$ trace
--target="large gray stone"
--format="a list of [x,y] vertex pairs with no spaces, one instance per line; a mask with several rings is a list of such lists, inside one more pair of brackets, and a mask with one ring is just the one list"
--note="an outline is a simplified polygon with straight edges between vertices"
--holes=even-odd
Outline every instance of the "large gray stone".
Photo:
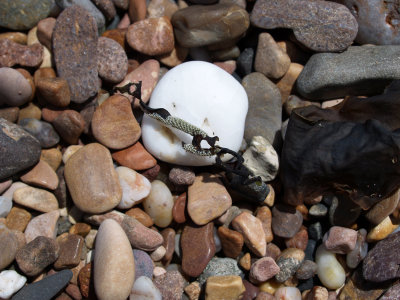
[[348,50],[342,53],[324,53],[314,54],[307,63],[297,79],[297,89],[300,94],[308,99],[317,100],[324,100],[338,98],[348,95],[372,95],[381,93],[386,86],[394,79],[400,79],[400,70],[398,67],[400,63],[400,46],[373,46],[370,45],[366,46],[357,46],[349,47]]
[[34,165],[39,161],[41,150],[40,144],[38,140],[19,126],[0,118],[0,180],[2,180]]
[[282,103],[280,91],[275,84],[262,74],[257,72],[255,72],[243,77],[242,84],[246,91],[249,102],[249,108],[246,121],[244,137],[247,142],[250,142],[253,136],[261,136],[268,140],[271,144],[275,146],[279,140],[279,133],[282,123]]

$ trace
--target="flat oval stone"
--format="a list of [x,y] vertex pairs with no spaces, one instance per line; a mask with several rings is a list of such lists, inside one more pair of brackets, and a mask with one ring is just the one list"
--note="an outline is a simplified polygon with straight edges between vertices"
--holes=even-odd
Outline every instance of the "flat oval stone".
[[59,208],[58,206],[58,202],[55,196],[51,193],[45,190],[31,187],[26,187],[18,189],[14,192],[13,199],[18,204],[43,212],[50,212]]
[[265,29],[284,28],[292,28],[297,40],[305,46],[315,51],[325,52],[336,51],[343,51],[352,43],[356,36],[358,27],[356,20],[347,8],[341,4],[319,0],[315,1],[298,0],[294,1],[286,0],[280,1],[262,0],[258,0],[254,6],[250,17],[252,25]]
[[128,61],[127,56],[124,50],[121,45],[117,42],[109,38],[105,37],[99,37],[98,42],[98,68],[99,76],[106,81],[113,83],[118,83],[123,80],[127,73],[128,69]]
[[35,239],[35,238],[39,236],[43,236],[55,239],[57,232],[57,222],[59,218],[60,214],[59,210],[55,210],[50,212],[42,214],[30,220],[25,230],[25,234],[26,242],[28,243]]
[[68,81],[69,86],[71,93],[71,101],[81,103],[85,101],[96,94],[98,89],[98,64],[97,45],[98,41],[96,21],[89,12],[76,5],[66,8],[58,17],[53,32],[53,53],[58,75]]
[[10,106],[19,106],[29,101],[33,93],[32,89],[29,82],[21,73],[14,69],[6,67],[2,67],[0,70],[0,94],[1,98],[0,103],[2,104],[6,104]]
[[187,210],[192,220],[198,225],[203,225],[220,216],[232,205],[232,200],[228,192],[220,180],[216,177],[208,173],[203,173],[195,177],[194,183],[188,188],[188,199]]
[[236,5],[228,4],[216,4],[206,6],[198,5],[194,5],[178,10],[172,17],[171,22],[174,27],[175,37],[180,45],[187,48],[198,47],[213,44],[219,42],[226,42],[242,35],[248,28],[250,24],[248,12]]
[[248,212],[243,212],[232,220],[232,227],[243,235],[246,246],[256,255],[261,257],[266,254],[266,246],[267,244],[265,238],[265,234],[263,229],[263,225],[260,219],[257,218]]
[[0,180],[4,179],[30,167],[34,165],[39,161],[40,155],[41,147],[37,139],[19,126],[9,122],[2,118],[0,118],[0,147],[2,150],[0,153],[0,165],[2,166],[0,169]]
[[16,260],[20,269],[28,276],[33,276],[37,275],[56,260],[59,254],[60,249],[58,245],[55,240],[47,237],[39,236],[17,251]]
[[129,26],[126,34],[126,38],[130,47],[139,52],[152,56],[165,54],[171,52],[174,48],[174,34],[172,25],[168,17],[164,16],[159,18],[149,18],[135,22]]
[[[234,151],[238,151],[242,141],[244,126],[248,105],[246,92],[234,78],[222,69],[210,63],[198,61],[192,61],[177,66],[166,73],[159,82],[153,92],[149,106],[153,108],[165,108],[172,116],[180,118],[202,129],[210,136],[219,136],[218,144]],[[193,137],[174,128],[166,127],[160,122],[144,114],[142,125],[142,137],[145,148],[158,159],[174,164],[197,166],[214,164],[215,157],[199,156],[186,152],[182,147],[182,141],[191,144]],[[229,159],[226,155],[222,160]],[[223,110],[223,117],[220,115]]]
[[135,274],[135,263],[133,253],[128,239],[125,233],[119,224],[115,220],[107,219],[100,225],[96,240],[94,263],[94,285],[97,297],[101,300],[109,299],[124,300],[129,296],[134,282]]
[[282,125],[281,115],[282,113],[282,100],[280,92],[274,83],[262,74],[263,73],[255,72],[243,77],[242,84],[247,94],[249,102],[249,110],[247,115],[244,136],[245,139],[248,143],[252,140],[253,136],[261,136],[268,140],[271,145],[274,145],[279,136]]
[[122,195],[122,191],[117,174],[113,166],[111,155],[108,149],[101,145],[96,143],[92,143],[85,146],[74,154],[66,163],[64,174],[66,182],[72,198],[75,204],[81,211],[89,213],[101,213],[109,210],[117,206],[121,199]]
[[325,249],[323,245],[319,246],[315,255],[315,261],[317,264],[317,273],[319,278],[324,286],[330,289],[336,289],[340,287],[344,284],[346,277],[345,272],[343,268],[336,258],[335,254]]
[[167,186],[162,181],[158,180],[154,180],[151,184],[150,194],[145,198],[143,202],[143,206],[145,210],[153,220],[156,225],[163,228],[168,226],[172,221],[172,210],[174,203],[171,192]]
[[398,251],[397,252],[400,242],[400,231],[390,235],[385,239],[378,242],[373,249],[369,251],[363,262],[363,276],[366,280],[376,282],[382,282],[390,279],[397,278],[400,276],[398,269],[400,258]]
[[13,299],[18,300],[28,300],[26,299],[35,300],[50,300],[66,286],[71,279],[73,275],[72,270],[63,270],[52,275],[48,276],[41,280],[27,285],[23,288],[15,295],[14,294]]
[[341,53],[319,53],[311,56],[297,80],[297,89],[299,93],[307,99],[316,100],[320,100],[335,99],[350,95],[356,96],[361,95],[366,96],[379,94],[393,79],[400,79],[400,70],[394,66],[400,64],[399,46],[392,45],[382,46],[353,46]]
[[121,201],[118,205],[118,208],[122,209],[126,209],[130,208],[135,205],[141,203],[149,194],[151,190],[151,184],[147,178],[131,169],[122,166],[115,169],[118,175],[120,184],[122,189],[122,197]]
[[206,267],[208,263],[214,255],[216,250],[215,243],[213,236],[213,232],[214,224],[211,222],[203,226],[191,225],[186,225],[182,233],[180,240],[182,251],[182,269],[185,274],[192,277],[196,277],[200,275]]
[[129,100],[125,97],[120,95],[113,95],[106,100],[99,106],[96,109],[93,115],[91,126],[94,137],[102,144],[109,148],[116,149],[122,149],[132,145],[140,138],[141,133],[141,129],[133,114]]
[[42,121],[32,118],[25,118],[19,122],[20,126],[21,126],[28,132],[38,139],[40,143],[43,148],[49,148],[55,146],[60,141],[60,137],[54,129],[52,125],[44,121]]

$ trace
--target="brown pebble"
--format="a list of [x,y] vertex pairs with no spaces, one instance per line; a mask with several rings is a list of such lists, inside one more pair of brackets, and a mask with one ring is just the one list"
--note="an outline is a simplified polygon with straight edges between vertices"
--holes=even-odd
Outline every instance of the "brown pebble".
[[27,184],[40,187],[46,188],[51,190],[55,190],[58,186],[59,182],[57,175],[52,167],[46,162],[42,160],[38,160],[40,161],[30,170],[20,177],[21,181]]
[[116,9],[112,0],[93,0],[93,2],[96,6],[102,13],[106,18],[108,20],[112,20],[116,15]]
[[236,258],[240,255],[244,243],[244,239],[242,234],[236,231],[228,229],[227,227],[221,226],[218,229],[218,235],[220,239],[223,251],[225,255],[226,256],[232,258]]
[[213,234],[213,230],[214,226],[213,221],[203,226],[191,225],[186,225],[181,235],[180,241],[182,250],[181,254],[182,256],[182,269],[185,274],[192,277],[196,277],[201,274],[215,253],[216,249]]
[[300,249],[304,251],[306,249],[308,241],[308,235],[307,228],[303,226],[302,226],[298,232],[291,238],[285,240],[285,244],[287,248],[296,248]]
[[169,18],[164,16],[160,18],[150,18],[133,23],[128,28],[127,35],[126,35],[128,44],[135,50],[141,53],[152,56],[170,53],[174,48],[174,37],[173,28]]
[[50,238],[42,236],[39,236],[32,241],[27,244],[17,252],[16,257],[16,261],[19,267],[23,273],[29,276],[33,276],[37,275],[56,260],[59,254],[59,247],[56,242],[56,241]]
[[274,234],[280,237],[286,238],[290,238],[294,236],[298,231],[302,225],[303,219],[301,213],[291,206],[282,204],[274,206],[272,210],[272,227]]
[[36,86],[39,79],[44,78],[55,78],[56,76],[56,74],[53,68],[49,67],[43,67],[45,68],[40,68],[36,70],[33,77],[35,86]]
[[91,126],[94,137],[102,144],[109,148],[116,149],[121,149],[133,145],[140,137],[141,133],[141,129],[133,114],[129,100],[125,97],[120,95],[113,95],[102,103],[99,107],[97,107],[93,115]]
[[92,263],[88,263],[81,269],[78,276],[78,280],[80,291],[83,297],[88,298],[90,297],[88,296],[95,296],[93,281],[92,276]]
[[187,197],[186,192],[184,192],[176,198],[172,211],[173,218],[176,223],[180,224],[186,222],[186,201]]
[[240,258],[239,263],[242,268],[247,271],[249,271],[251,267],[251,257],[250,253],[247,252],[247,253]]
[[86,10],[77,5],[73,5],[63,10],[58,17],[54,28],[52,37],[54,58],[57,70],[58,76],[67,80],[70,89],[72,102],[82,103],[97,93],[99,87],[97,65],[98,58],[97,52],[98,33],[95,18]]
[[98,40],[98,68],[99,76],[104,80],[108,82],[114,83],[118,83],[122,81],[126,75],[128,70],[128,61],[127,56],[124,50],[120,44],[112,39],[105,37],[100,37]]
[[159,173],[161,168],[160,165],[156,164],[155,166],[141,173],[144,176],[150,181],[152,181],[156,179]]
[[28,46],[22,45],[14,42],[8,39],[0,39],[0,67],[11,67],[15,65],[18,65],[26,67],[38,67],[42,63],[43,57],[43,46],[38,43]]
[[132,23],[135,22],[142,20],[144,20],[146,17],[146,1],[144,0],[129,0],[129,11],[128,9],[129,18]]
[[82,299],[82,295],[80,291],[78,286],[74,284],[69,284],[65,289],[65,291],[72,299],[76,300],[80,300]]
[[62,155],[61,151],[57,148],[53,148],[49,149],[42,149],[40,159],[41,160],[45,162],[55,171],[57,170],[61,163],[62,159]]
[[117,151],[112,154],[113,159],[121,165],[132,169],[138,171],[148,169],[154,167],[157,163],[153,156],[146,150],[140,142],[136,142],[135,144],[123,150]]
[[37,81],[36,86],[38,90],[39,95],[42,99],[48,103],[57,107],[67,107],[70,102],[70,92],[69,88],[68,83],[65,79],[58,77],[54,78],[41,78]]
[[2,270],[8,266],[11,262],[13,262],[17,252],[18,248],[18,242],[17,237],[12,231],[5,228],[0,228],[0,243],[2,247],[0,254],[0,270]]
[[14,42],[22,45],[26,45],[27,43],[27,36],[25,33],[19,32],[3,32],[5,33],[0,33],[0,39],[6,38]]
[[266,206],[262,206],[257,210],[256,217],[262,221],[263,227],[265,235],[266,242],[268,243],[272,241],[273,239],[273,235],[271,227],[272,217],[271,210]]
[[[169,67],[173,67],[178,65],[184,62],[189,52],[189,49],[181,46],[175,43],[174,48],[171,52],[158,56],[158,58],[160,62]],[[168,0],[166,1],[171,1],[169,0]]]
[[61,114],[66,110],[64,109],[60,109],[56,110],[43,107],[42,110],[42,119],[47,122],[51,123]]
[[52,36],[54,27],[56,23],[56,19],[52,17],[51,17],[40,20],[37,25],[37,37],[40,43],[50,50],[52,49]]
[[285,74],[276,84],[281,93],[282,99],[282,103],[284,103],[292,93],[295,83],[297,79],[304,67],[301,65],[297,63],[291,63],[288,70]]
[[174,253],[175,247],[175,230],[171,228],[167,228],[163,230],[162,229],[161,234],[164,240],[163,245],[166,251],[164,257],[162,258],[162,262],[164,266],[168,266],[170,263],[172,259]]
[[65,233],[65,234],[57,238],[57,242],[60,248],[59,256],[57,260],[55,261],[54,266],[57,269],[73,268],[79,264],[80,260],[81,253],[84,243],[83,237],[78,235],[74,234]]
[[53,120],[52,124],[61,137],[69,144],[77,144],[78,140],[84,129],[85,123],[82,116],[76,111],[72,110],[65,110]]
[[27,186],[18,189],[14,191],[13,198],[14,202],[32,209],[42,212],[50,212],[58,209],[59,208],[57,199],[53,194],[46,190],[32,187],[31,186]]
[[281,251],[279,247],[273,243],[268,243],[266,249],[266,256],[273,258],[275,261],[278,258],[281,253]]
[[32,216],[27,210],[15,206],[13,207],[12,207],[6,218],[6,225],[9,229],[14,230],[22,231],[23,233]]
[[127,28],[125,29],[113,29],[105,31],[102,35],[102,37],[105,37],[113,40],[117,42],[122,47],[125,52],[127,48],[126,36]]
[[148,227],[150,227],[154,225],[153,219],[144,211],[140,208],[136,207],[129,209],[125,214],[136,219],[137,220],[145,226]]
[[170,170],[168,177],[171,182],[172,183],[176,185],[190,185],[194,183],[195,179],[195,174],[193,170],[187,167],[179,166],[180,167],[175,167]]
[[83,237],[84,238],[88,235],[91,229],[91,226],[85,223],[76,223],[69,229],[69,233],[72,234],[78,235]]
[[41,118],[41,109],[31,102],[27,105],[27,106],[19,110],[18,123],[20,123],[23,119],[30,118],[38,120],[42,119]]
[[18,120],[20,109],[17,107],[7,107],[9,108],[4,108],[0,109],[0,118],[3,118],[12,123],[14,123]]

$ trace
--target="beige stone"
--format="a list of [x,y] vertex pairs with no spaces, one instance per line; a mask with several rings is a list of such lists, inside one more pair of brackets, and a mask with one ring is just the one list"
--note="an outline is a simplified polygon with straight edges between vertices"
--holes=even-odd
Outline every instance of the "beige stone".
[[58,177],[53,168],[45,161],[39,160],[39,162],[30,170],[19,178],[25,183],[40,187],[46,188],[47,189],[54,190],[58,187],[59,181]]
[[185,293],[187,294],[190,300],[198,300],[200,295],[201,289],[199,283],[200,282],[195,281],[191,283],[184,288]]
[[62,159],[62,154],[60,150],[56,148],[53,148],[49,149],[42,149],[41,154],[40,160],[45,162],[55,171],[57,170],[61,163]]
[[132,248],[128,239],[125,233],[119,224],[115,220],[107,219],[100,226],[96,239],[94,263],[94,285],[96,294],[99,300],[124,300],[129,296],[134,282],[135,274],[135,265]]
[[40,215],[34,218],[29,222],[25,231],[25,236],[27,244],[28,243],[35,239],[38,236],[44,236],[55,239],[57,232],[57,222],[60,215],[58,209],[50,212]]
[[108,149],[97,143],[93,143],[85,146],[74,154],[67,162],[65,166],[64,174],[67,185],[74,203],[81,211],[93,214],[105,212],[117,206],[122,197],[122,190],[120,186],[118,176],[113,166],[111,155]]
[[375,242],[382,240],[385,238],[397,228],[400,226],[397,224],[393,224],[391,218],[388,216],[380,223],[371,229],[368,234],[366,239],[368,243]]
[[14,193],[13,198],[14,202],[29,208],[42,212],[50,212],[59,208],[57,199],[53,194],[45,190],[31,187],[22,187],[24,188],[17,189]]
[[194,183],[188,188],[188,204],[187,206],[188,212],[193,221],[198,225],[203,225],[220,216],[232,205],[232,200],[228,192],[220,180],[215,176],[208,173],[203,173],[195,177]]
[[243,212],[233,220],[232,223],[233,228],[242,234],[244,238],[245,243],[250,250],[256,255],[261,257],[265,255],[266,251],[266,244],[265,235],[262,222],[257,218],[252,215],[248,212]]
[[69,145],[65,150],[62,156],[62,160],[65,165],[66,163],[70,157],[83,147],[82,145]]
[[304,67],[301,65],[297,63],[291,63],[289,68],[285,75],[281,78],[277,84],[276,84],[279,89],[281,93],[282,99],[282,103],[284,103],[290,95],[292,92],[295,83],[302,70]]
[[35,119],[40,120],[41,116],[41,110],[34,104],[30,102],[27,106],[21,109],[20,109],[19,113],[18,122],[26,118],[31,118]]
[[229,275],[227,276],[212,276],[207,279],[206,288],[206,295],[205,300],[219,300],[221,299],[232,300],[240,299],[242,295],[245,291],[245,287],[240,276]]

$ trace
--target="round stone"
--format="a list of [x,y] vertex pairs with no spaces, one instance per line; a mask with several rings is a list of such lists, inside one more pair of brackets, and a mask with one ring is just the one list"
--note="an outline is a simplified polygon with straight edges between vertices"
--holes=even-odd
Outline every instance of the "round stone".
[[99,76],[103,79],[109,82],[113,83],[117,83],[123,80],[128,70],[128,60],[125,52],[121,45],[117,42],[110,38],[104,37],[100,37],[98,41],[98,54],[99,58],[98,63],[98,68]]
[[[215,136],[219,137],[218,145],[228,148],[234,151],[238,151],[242,142],[245,121],[248,108],[248,102],[245,90],[235,79],[222,69],[210,63],[198,61],[192,61],[177,66],[166,73],[158,83],[151,96],[150,107],[155,108],[164,108],[174,117],[178,117],[203,130],[211,137]],[[182,147],[182,141],[190,145],[193,137],[175,128],[167,127],[162,123],[145,114],[142,124],[142,139],[147,150],[161,160],[171,163],[196,166],[209,165],[215,163],[215,157],[199,156],[185,151]],[[222,160],[228,160],[230,156],[225,156]],[[202,146],[207,147],[207,143],[203,142]]]
[[19,106],[26,103],[30,98],[32,94],[32,89],[28,81],[21,73],[14,69],[6,67],[2,67],[4,68],[0,68],[0,104],[6,104],[12,106]]

